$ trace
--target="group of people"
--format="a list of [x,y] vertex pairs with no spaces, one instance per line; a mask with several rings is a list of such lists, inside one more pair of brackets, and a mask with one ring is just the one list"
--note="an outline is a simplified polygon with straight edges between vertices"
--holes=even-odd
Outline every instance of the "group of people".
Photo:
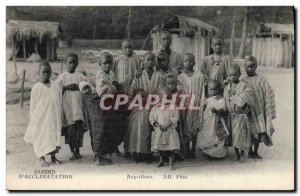
[[[108,52],[101,53],[95,88],[91,83],[82,73],[76,71],[78,64],[78,56],[73,53],[69,53],[66,59],[67,71],[61,73],[55,81],[51,81],[51,67],[48,62],[44,62],[39,65],[39,72],[40,82],[35,83],[31,91],[30,108],[30,121],[24,138],[26,142],[33,144],[34,151],[39,159],[41,166],[49,166],[45,159],[45,155],[51,155],[51,161],[55,164],[62,164],[55,155],[60,148],[60,137],[65,136],[65,143],[69,145],[71,153],[71,160],[81,159],[80,148],[83,144],[84,133],[89,130],[95,165],[106,165],[113,164],[110,155],[114,153],[129,159],[133,158],[137,162],[151,162],[157,158],[159,168],[168,160],[170,168],[174,170],[174,162],[194,158],[196,149],[201,151],[210,159],[218,159],[227,156],[229,147],[233,147],[236,155],[235,161],[246,162],[246,152],[249,158],[262,159],[258,152],[259,144],[263,143],[268,146],[273,145],[271,137],[274,132],[274,128],[272,122],[276,117],[274,92],[265,77],[256,73],[257,62],[254,56],[246,56],[244,68],[247,75],[241,78],[241,69],[239,65],[234,65],[230,56],[223,53],[223,40],[217,36],[212,37],[211,42],[213,54],[203,58],[200,72],[195,70],[195,56],[189,52],[182,56],[171,49],[172,38],[170,32],[162,32],[160,40],[161,49],[144,54],[141,63],[133,54],[134,47],[132,40],[123,40],[122,45],[123,55],[114,60],[112,54]],[[117,101],[114,95],[125,95],[129,97],[129,103],[136,101],[137,96],[143,99],[142,105],[146,104],[150,95],[157,95],[159,98],[151,108],[129,107],[127,103],[118,108],[110,107],[103,109],[101,102],[106,106],[111,106]],[[193,102],[197,109],[181,108]],[[119,151],[119,147],[123,142],[124,154]],[[175,97],[175,102],[170,101]]]

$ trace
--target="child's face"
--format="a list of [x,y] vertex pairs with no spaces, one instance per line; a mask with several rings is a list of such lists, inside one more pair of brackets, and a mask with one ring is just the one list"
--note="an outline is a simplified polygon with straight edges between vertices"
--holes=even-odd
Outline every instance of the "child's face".
[[184,57],[183,64],[184,68],[191,69],[193,69],[193,67],[195,64],[195,60],[193,56],[189,55],[185,55]]
[[89,85],[85,85],[82,90],[82,93],[85,94],[91,94],[91,90],[92,91],[90,86]]
[[172,41],[171,34],[165,33],[163,33],[160,40],[160,43],[163,48],[169,48],[171,45]]
[[177,81],[175,79],[171,79],[167,78],[166,82],[166,86],[173,92],[177,91],[176,90],[177,85]]
[[149,69],[153,68],[155,64],[155,55],[153,54],[149,54],[144,57],[144,61],[143,61],[146,68]]
[[218,85],[215,83],[211,83],[213,82],[209,83],[208,84],[208,93],[209,97],[211,97],[217,95],[219,91]]
[[256,63],[252,61],[246,61],[244,68],[245,66],[245,70],[248,76],[252,76],[255,75],[257,67]]
[[211,47],[213,50],[215,54],[221,54],[223,49],[223,41],[220,39],[213,39],[212,42]]
[[50,79],[52,72],[51,67],[47,66],[42,66],[39,72],[39,75],[41,82],[47,83],[51,80]]
[[240,72],[236,69],[229,69],[228,79],[232,82],[234,83],[238,83],[240,75]]
[[78,60],[76,58],[72,57],[68,57],[66,63],[68,72],[71,73],[73,73],[76,69],[78,65]]
[[164,57],[157,58],[157,63],[159,66],[160,67],[163,69],[167,69],[169,65],[169,60],[167,56],[162,56]]
[[133,52],[133,43],[132,42],[125,41],[122,43],[122,47],[123,53],[127,56],[132,56]]
[[112,57],[106,56],[102,56],[101,58],[100,65],[101,69],[105,72],[109,72],[111,69],[113,65],[113,61]]

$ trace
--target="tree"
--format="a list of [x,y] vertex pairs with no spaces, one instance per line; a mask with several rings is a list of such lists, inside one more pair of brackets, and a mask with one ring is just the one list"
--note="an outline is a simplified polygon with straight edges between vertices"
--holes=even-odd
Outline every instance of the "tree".
[[242,34],[241,43],[238,55],[238,58],[244,58],[245,51],[245,47],[247,36],[247,29],[249,17],[250,7],[246,7],[245,9],[244,18],[243,27]]
[[233,15],[232,24],[232,28],[230,40],[230,54],[233,58],[234,54],[233,49],[234,48],[235,32],[236,17],[235,10],[233,10]]

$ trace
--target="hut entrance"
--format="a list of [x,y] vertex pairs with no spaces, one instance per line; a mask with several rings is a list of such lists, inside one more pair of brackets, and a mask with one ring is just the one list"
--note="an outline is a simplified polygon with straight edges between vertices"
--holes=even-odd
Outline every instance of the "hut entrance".
[[61,34],[61,29],[59,23],[55,22],[39,21],[27,21],[13,20],[9,20],[7,26],[7,37],[11,43],[13,47],[13,53],[10,59],[12,61],[14,53],[16,59],[20,60],[31,61],[38,61],[42,60],[53,61],[57,59],[56,50],[58,46],[58,39]]

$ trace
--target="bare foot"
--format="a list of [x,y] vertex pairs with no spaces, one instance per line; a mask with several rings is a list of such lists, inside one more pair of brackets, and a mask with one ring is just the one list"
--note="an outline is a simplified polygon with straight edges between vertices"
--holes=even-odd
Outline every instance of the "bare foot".
[[76,155],[74,154],[71,155],[73,156],[68,159],[72,161],[75,160],[76,160]]
[[242,163],[246,162],[246,158],[244,154],[242,154],[241,153],[239,162]]
[[240,160],[240,156],[235,156],[237,157],[234,157],[233,161],[236,162],[238,162]]
[[40,166],[43,167],[49,167],[49,163],[46,162],[44,157],[40,157],[42,158],[39,158]]
[[158,168],[164,166],[164,162],[159,162],[157,166]]
[[62,161],[60,161],[54,156],[52,156],[51,159],[52,163],[58,164],[58,165],[62,163]]
[[169,165],[171,170],[175,170],[175,168],[174,164],[171,164]]
[[254,154],[253,154],[252,158],[255,159],[263,159],[262,155],[261,157],[258,153]]
[[76,159],[82,159],[82,154],[81,156],[78,152],[75,156]]

